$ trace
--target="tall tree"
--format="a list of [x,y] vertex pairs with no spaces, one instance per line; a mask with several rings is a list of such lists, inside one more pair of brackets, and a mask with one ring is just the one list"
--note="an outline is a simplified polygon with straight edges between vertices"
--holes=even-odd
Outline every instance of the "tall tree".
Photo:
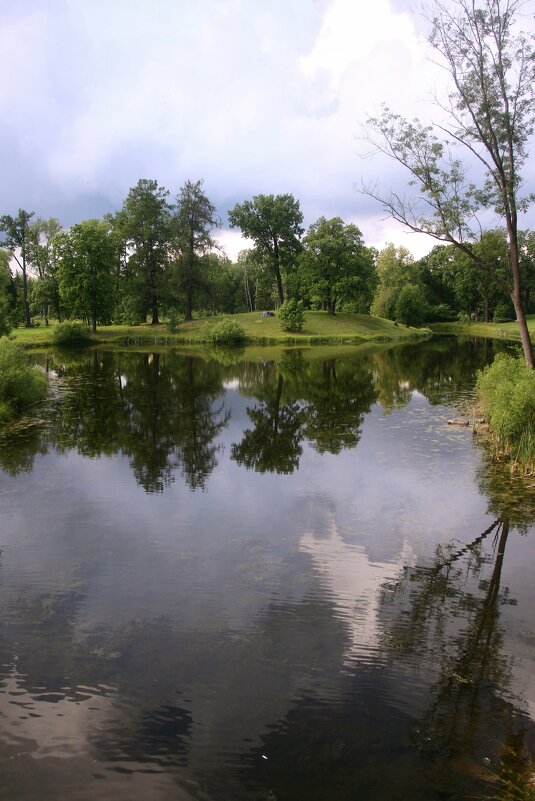
[[253,200],[236,204],[228,214],[230,226],[240,228],[244,236],[253,240],[259,253],[266,258],[267,263],[277,283],[278,298],[281,305],[284,301],[284,293],[282,274],[291,264],[301,249],[300,237],[303,233],[302,223],[303,217],[297,200],[290,193],[281,195],[256,195]]
[[115,302],[115,281],[116,265],[119,257],[118,253],[117,242],[107,222],[91,219],[74,226],[70,231],[61,235],[61,265],[59,273],[59,279],[61,295],[73,312],[87,319],[95,333],[98,322],[110,322]]
[[304,281],[309,284],[311,292],[325,304],[328,313],[334,315],[337,303],[342,300],[356,299],[359,294],[369,294],[369,287],[374,273],[372,253],[363,244],[362,235],[358,227],[352,224],[345,224],[341,218],[337,217],[328,220],[321,216],[315,223],[310,226],[303,242],[304,250],[301,259]]
[[55,237],[62,229],[61,225],[56,218],[44,219],[39,218],[30,225],[28,235],[27,254],[34,271],[39,279],[32,288],[31,298],[33,307],[38,303],[42,309],[46,325],[48,326],[48,309],[52,306],[59,321],[61,321],[60,299],[58,278],[59,260],[57,256],[57,250],[54,244]]
[[152,324],[159,324],[159,307],[166,294],[166,285],[169,272],[172,229],[171,224],[171,205],[168,200],[169,192],[154,180],[142,179],[129,192],[121,210],[114,218],[114,225],[122,240],[125,257],[125,269],[131,294],[136,296],[145,313],[150,311]]
[[[466,254],[475,267],[486,272],[510,297],[516,313],[526,364],[533,369],[534,359],[523,305],[518,234],[518,215],[527,209],[532,198],[521,196],[522,170],[527,158],[529,138],[535,126],[535,83],[533,79],[533,37],[517,32],[522,0],[434,0],[426,12],[431,26],[429,42],[438,54],[451,79],[451,89],[445,102],[436,101],[446,120],[445,124],[425,126],[417,120],[409,121],[385,108],[381,116],[368,121],[370,139],[378,150],[389,155],[409,171],[412,183],[420,191],[416,198],[406,199],[394,193],[385,196],[374,187],[364,187],[365,192],[379,200],[390,215],[411,229],[451,243]],[[492,210],[505,225],[508,239],[508,275],[505,281],[492,263],[485,261],[473,246],[479,231],[478,211]],[[469,164],[452,155],[456,147],[484,173],[479,187],[468,181]]]
[[31,320],[28,293],[28,282],[27,269],[28,255],[27,251],[30,220],[34,213],[19,209],[18,215],[14,218],[9,215],[3,215],[0,219],[0,231],[4,233],[2,245],[9,250],[22,272],[23,278],[24,312],[26,328],[32,326]]
[[195,285],[199,280],[199,268],[202,257],[215,247],[215,241],[211,235],[211,230],[221,224],[216,215],[216,210],[203,191],[203,180],[194,182],[187,180],[181,189],[177,201],[175,217],[175,231],[179,253],[180,282],[185,295],[185,320],[192,320],[193,290]]

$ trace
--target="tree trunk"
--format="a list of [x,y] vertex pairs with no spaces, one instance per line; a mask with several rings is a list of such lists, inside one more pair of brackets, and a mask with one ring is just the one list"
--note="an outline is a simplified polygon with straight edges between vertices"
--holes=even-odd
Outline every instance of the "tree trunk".
[[535,365],[531,340],[527,326],[524,307],[522,301],[521,280],[519,260],[518,235],[517,227],[516,210],[513,215],[508,221],[507,227],[510,252],[510,267],[512,279],[512,290],[511,297],[515,311],[517,321],[519,328],[524,358],[528,369],[534,369]]
[[528,329],[524,309],[519,294],[513,292],[511,296],[515,311],[517,321],[519,329],[524,358],[527,366],[530,369],[534,369],[535,365],[531,341]]
[[278,295],[279,303],[281,306],[284,302],[284,296],[283,285],[281,276],[280,271],[277,264],[276,271],[276,276]]
[[151,325],[158,325],[159,323],[158,310],[158,305],[156,300],[153,300],[152,307],[152,314]]
[[28,297],[28,292],[27,275],[25,257],[24,250],[22,256],[23,287],[24,304],[25,316],[25,327],[29,328],[32,327]]
[[93,310],[92,317],[92,333],[96,333],[97,329],[97,317],[96,312],[97,311]]

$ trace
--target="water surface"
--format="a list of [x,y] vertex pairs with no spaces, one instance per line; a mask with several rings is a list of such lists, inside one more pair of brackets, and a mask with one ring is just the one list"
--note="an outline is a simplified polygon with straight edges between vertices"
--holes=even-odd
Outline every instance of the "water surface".
[[282,801],[372,801],[462,799],[495,791],[491,778],[534,751],[535,682],[534,489],[491,460],[470,429],[447,426],[448,419],[471,411],[475,371],[492,357],[492,344],[439,339],[426,343],[373,351],[356,350],[331,358],[294,350],[274,359],[242,360],[239,354],[217,353],[201,358],[170,353],[90,352],[39,357],[50,378],[51,398],[39,415],[0,440],[0,798],[12,801],[71,799]]

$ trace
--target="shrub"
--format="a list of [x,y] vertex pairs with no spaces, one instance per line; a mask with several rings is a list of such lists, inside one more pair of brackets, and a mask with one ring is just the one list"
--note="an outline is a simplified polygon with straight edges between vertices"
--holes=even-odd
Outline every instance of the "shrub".
[[242,345],[246,340],[246,336],[245,331],[241,325],[235,320],[225,318],[214,324],[205,324],[207,341],[214,345]]
[[53,340],[56,345],[61,346],[80,345],[88,342],[90,338],[88,330],[86,326],[80,322],[74,321],[66,321],[55,325],[53,333]]
[[43,398],[46,392],[46,380],[43,374],[36,368],[31,366],[26,355],[23,346],[3,336],[0,340],[0,422],[5,422],[30,405]]
[[457,320],[457,314],[451,307],[446,304],[438,304],[428,307],[426,315],[426,319],[435,322],[452,322]]
[[525,468],[533,469],[535,465],[535,371],[527,369],[522,357],[515,357],[504,354],[498,354],[493,363],[478,374],[477,387],[481,405],[489,423],[494,441],[498,451],[518,462]]
[[278,310],[278,317],[279,317],[282,330],[290,332],[300,332],[304,324],[304,309],[303,302],[292,299],[284,302]]

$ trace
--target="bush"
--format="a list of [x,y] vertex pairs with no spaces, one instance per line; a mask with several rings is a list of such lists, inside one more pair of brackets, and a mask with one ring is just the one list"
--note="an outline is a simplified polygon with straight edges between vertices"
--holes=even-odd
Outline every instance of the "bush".
[[457,314],[451,307],[446,304],[438,304],[428,307],[426,315],[426,320],[434,322],[453,322],[457,320]]
[[56,345],[63,346],[79,345],[84,344],[90,340],[89,332],[86,326],[79,322],[73,321],[66,321],[55,325],[53,332],[53,340]]
[[510,457],[527,469],[533,469],[535,465],[535,371],[528,369],[522,357],[515,357],[504,354],[498,354],[493,363],[478,374],[477,387],[482,409],[488,420],[496,447],[499,452]]
[[302,301],[297,301],[292,299],[284,302],[278,310],[278,317],[279,317],[282,330],[289,332],[300,332],[304,324],[304,307]]
[[503,302],[497,304],[493,312],[493,322],[500,323],[511,322],[515,320],[515,313],[513,308],[511,304],[503,303]]
[[214,324],[205,324],[206,336],[207,340],[213,345],[240,345],[246,342],[246,338],[245,329],[235,320],[225,318]]
[[3,336],[0,340],[0,422],[3,423],[10,419],[25,408],[43,398],[46,392],[46,380],[43,374],[36,368],[31,366],[23,347],[19,344]]

